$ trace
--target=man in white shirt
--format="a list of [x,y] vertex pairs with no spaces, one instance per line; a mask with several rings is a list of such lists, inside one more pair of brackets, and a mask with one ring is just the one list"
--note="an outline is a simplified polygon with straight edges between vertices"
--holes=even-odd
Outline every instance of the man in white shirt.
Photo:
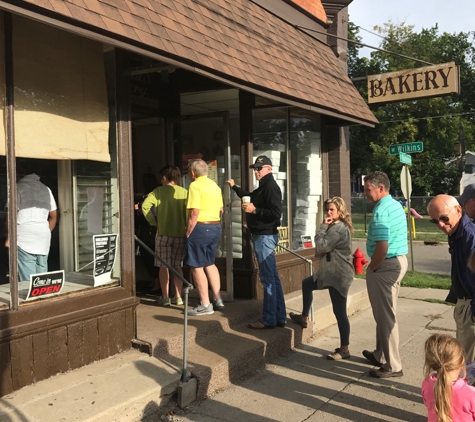
[[[43,273],[48,271],[48,267],[47,263],[51,240],[51,232],[54,228],[57,222],[57,207],[52,192],[47,186],[40,182],[40,177],[33,173],[25,176],[17,182],[17,235],[18,257],[18,272],[20,281],[28,281],[31,274]],[[5,246],[9,247],[9,240],[7,236]]]

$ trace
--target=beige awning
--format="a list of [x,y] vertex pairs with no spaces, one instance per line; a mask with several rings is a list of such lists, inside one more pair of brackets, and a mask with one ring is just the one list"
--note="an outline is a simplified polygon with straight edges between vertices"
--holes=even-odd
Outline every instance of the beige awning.
[[[102,44],[50,26],[14,15],[13,20],[13,64],[15,119],[15,153],[17,157],[23,157],[49,159],[83,159],[106,162],[110,161],[108,145],[109,129],[109,118]],[[5,155],[5,130],[0,135],[0,155]]]
[[248,0],[145,0],[123,1],[95,0],[91,2],[80,2],[73,0],[23,0],[21,9],[5,0],[0,0],[0,6],[19,13],[23,13],[41,19],[42,10],[50,22],[124,48],[150,55],[164,61],[272,99],[355,123],[373,126],[377,120],[342,68],[341,64],[328,45],[313,38]]

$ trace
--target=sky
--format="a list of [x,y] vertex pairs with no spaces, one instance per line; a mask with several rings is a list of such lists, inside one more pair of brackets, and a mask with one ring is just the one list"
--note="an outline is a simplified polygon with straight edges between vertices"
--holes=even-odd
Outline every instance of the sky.
[[[349,7],[350,20],[357,25],[372,32],[375,25],[383,26],[383,24],[390,21],[395,24],[404,23],[408,25],[415,25],[414,31],[418,32],[423,28],[430,28],[438,23],[439,33],[447,32],[452,33],[475,31],[475,0],[353,0]],[[360,30],[359,34],[362,38],[363,43],[378,47],[381,40],[380,37],[372,35],[364,30]],[[359,51],[361,56],[369,56],[370,49],[365,48]]]

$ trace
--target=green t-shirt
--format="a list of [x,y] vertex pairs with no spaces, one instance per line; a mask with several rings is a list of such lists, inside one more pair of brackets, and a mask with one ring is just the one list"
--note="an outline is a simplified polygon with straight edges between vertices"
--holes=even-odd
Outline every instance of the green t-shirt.
[[[160,235],[174,237],[184,237],[186,226],[186,208],[187,190],[180,186],[174,185],[165,185],[157,188],[152,191],[143,202],[142,209],[144,216],[151,225],[157,226],[157,234]],[[152,206],[155,210],[155,216],[152,211]]]

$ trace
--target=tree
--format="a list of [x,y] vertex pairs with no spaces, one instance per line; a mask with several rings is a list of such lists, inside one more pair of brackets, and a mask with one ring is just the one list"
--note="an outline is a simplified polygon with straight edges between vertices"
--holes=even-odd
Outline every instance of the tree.
[[[400,186],[401,163],[398,156],[389,155],[389,145],[420,141],[424,142],[424,152],[412,155],[413,163],[411,170],[414,196],[435,195],[441,193],[457,194],[465,158],[456,154],[456,144],[462,143],[468,151],[475,148],[475,52],[473,41],[475,33],[439,34],[438,25],[415,34],[413,27],[403,24],[395,25],[390,22],[374,29],[385,36],[379,47],[384,50],[436,64],[454,61],[460,67],[461,93],[456,95],[375,105],[369,105],[380,123],[373,129],[357,126],[350,128],[351,172],[354,177],[376,170],[386,171],[396,189]],[[348,67],[350,78],[427,66],[416,60],[395,55],[381,51],[372,52],[370,58],[358,57],[360,47],[350,42]],[[359,40],[358,28],[351,22],[349,26],[350,39]],[[366,82],[354,82],[363,97],[367,98]]]

